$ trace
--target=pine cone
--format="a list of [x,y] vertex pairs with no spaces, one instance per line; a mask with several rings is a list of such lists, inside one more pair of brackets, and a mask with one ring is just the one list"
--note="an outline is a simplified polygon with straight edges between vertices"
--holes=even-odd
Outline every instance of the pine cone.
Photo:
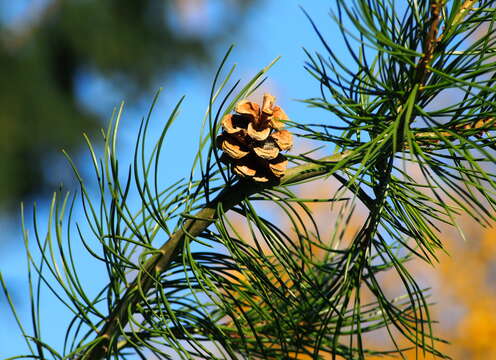
[[269,94],[264,94],[262,107],[255,103],[245,100],[238,103],[235,108],[236,114],[229,114],[223,117],[222,122],[223,132],[217,138],[217,145],[223,152],[222,161],[231,164],[233,171],[238,175],[244,178],[250,178],[257,182],[264,182],[282,177],[285,173],[288,161],[280,152],[291,149],[293,143],[292,136],[288,130],[283,130],[284,124],[281,120],[289,120],[282,108],[274,106],[275,97]]

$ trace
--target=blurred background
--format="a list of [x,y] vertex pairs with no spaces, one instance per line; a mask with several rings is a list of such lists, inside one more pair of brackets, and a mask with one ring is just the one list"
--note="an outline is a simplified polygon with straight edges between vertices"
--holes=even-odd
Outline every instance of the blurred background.
[[[180,97],[185,93],[186,99],[178,120],[174,125],[166,147],[175,154],[168,159],[169,171],[164,182],[169,183],[187,174],[196,147],[198,130],[205,110],[215,69],[230,45],[237,45],[229,61],[238,63],[235,77],[247,80],[277,56],[283,57],[270,72],[263,90],[273,93],[293,121],[331,121],[295,100],[319,95],[319,87],[303,69],[305,58],[302,47],[312,51],[322,49],[314,32],[295,1],[271,0],[84,0],[0,0],[0,269],[13,292],[13,300],[23,321],[29,320],[29,303],[27,299],[26,268],[20,224],[19,205],[22,200],[30,211],[36,201],[41,225],[46,218],[50,194],[62,184],[67,189],[75,189],[74,177],[60,149],[67,150],[86,176],[91,178],[90,164],[82,136],[85,131],[98,145],[100,128],[105,127],[114,107],[123,99],[126,103],[120,141],[124,161],[131,155],[127,149],[132,146],[141,117],[146,114],[156,89],[165,88],[154,113],[154,125],[158,130]],[[496,359],[496,285],[496,230],[482,231],[467,220],[468,241],[464,242],[454,233],[446,232],[446,243],[451,256],[444,256],[435,268],[417,262],[410,264],[425,285],[432,287],[433,317],[440,320],[439,334],[453,342],[447,351],[456,359]],[[26,349],[4,297],[0,295],[0,358],[22,354]],[[42,308],[42,317],[50,320],[44,329],[46,340],[55,346],[60,346],[69,315],[65,316],[59,305],[47,296],[46,306]],[[327,14],[333,2],[319,0],[302,4],[316,22],[324,35],[330,38],[336,37],[336,28]],[[102,284],[94,283],[96,269],[89,268],[85,275],[95,290]],[[330,193],[332,184],[322,184],[319,192]],[[395,289],[395,279],[385,279],[388,287]],[[372,339],[375,345],[381,346],[380,339]]]
[[216,50],[228,34],[241,28],[246,14],[255,4],[256,0],[215,1],[208,5],[202,0],[170,1],[158,0],[136,1],[132,0],[86,1],[64,0],[1,0],[0,5],[0,109],[0,164],[0,207],[10,212],[19,203],[19,199],[27,199],[52,188],[59,179],[46,171],[56,164],[60,147],[72,151],[81,145],[81,132],[93,133],[105,123],[102,118],[116,102],[125,99],[135,102],[165,83],[186,67],[199,66],[209,75],[213,63],[218,57]]

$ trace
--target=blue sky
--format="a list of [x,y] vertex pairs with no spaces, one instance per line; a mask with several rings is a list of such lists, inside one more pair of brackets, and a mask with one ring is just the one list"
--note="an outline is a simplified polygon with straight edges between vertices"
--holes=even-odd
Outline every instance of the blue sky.
[[[332,1],[317,0],[304,2],[289,0],[262,0],[251,10],[247,21],[243,23],[238,33],[231,35],[222,45],[215,49],[219,62],[231,43],[236,45],[229,62],[238,64],[234,77],[246,81],[278,56],[282,57],[269,73],[269,79],[263,89],[277,95],[277,103],[283,107],[293,121],[311,121],[313,116],[330,115],[307,110],[305,105],[295,100],[319,95],[318,84],[302,69],[305,58],[302,46],[311,51],[323,49],[299,6],[303,5],[332,44],[337,46],[339,37],[336,27],[328,15]],[[153,123],[157,132],[182,94],[186,96],[181,112],[168,137],[164,150],[168,160],[169,170],[164,182],[172,182],[188,173],[197,143],[197,134],[207,105],[214,69],[197,68],[189,66],[168,80],[157,81],[157,87],[165,88],[153,116]],[[16,284],[13,294],[21,319],[28,323],[29,319],[25,261],[21,235],[16,222],[7,226],[9,236],[19,240],[3,245],[0,270],[9,284]],[[41,311],[44,322],[44,339],[58,349],[62,342],[69,316],[61,305],[47,296]],[[128,149],[133,145],[141,116],[145,115],[154,94],[150,94],[149,100],[126,107],[123,115],[120,141],[121,161],[126,162],[131,154]],[[2,298],[0,309],[0,359],[26,352],[25,345],[10,313],[5,313],[7,309]],[[109,90],[105,83],[86,82],[82,77],[79,87],[82,102],[91,103],[103,96]],[[96,266],[89,267],[85,256],[81,256],[81,266],[85,266],[84,277],[90,289],[96,291],[102,284],[98,282],[100,269]],[[104,124],[112,112],[112,105],[107,101],[96,105]],[[224,15],[218,1],[211,1],[209,11],[212,18],[220,21]],[[50,199],[38,199],[40,222],[43,225]],[[87,154],[76,155],[76,160],[84,168],[89,165]],[[76,217],[81,216],[81,208],[75,210]],[[33,1],[38,7],[43,0]],[[117,106],[118,99],[112,99]]]

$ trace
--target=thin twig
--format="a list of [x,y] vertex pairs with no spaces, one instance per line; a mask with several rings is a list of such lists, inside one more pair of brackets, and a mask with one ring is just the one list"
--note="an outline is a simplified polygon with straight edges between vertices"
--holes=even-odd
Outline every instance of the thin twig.
[[417,70],[415,82],[419,84],[419,85],[423,85],[428,73],[427,67],[432,61],[436,47],[438,38],[439,26],[441,19],[442,11],[441,11],[444,4],[444,0],[431,0],[430,5],[430,17],[428,22],[429,28],[426,36],[424,40],[423,48],[423,55],[419,62],[417,66]]
[[458,25],[464,18],[469,10],[473,8],[473,5],[479,0],[466,0],[462,5],[460,8],[460,9],[456,16],[454,17],[453,24]]

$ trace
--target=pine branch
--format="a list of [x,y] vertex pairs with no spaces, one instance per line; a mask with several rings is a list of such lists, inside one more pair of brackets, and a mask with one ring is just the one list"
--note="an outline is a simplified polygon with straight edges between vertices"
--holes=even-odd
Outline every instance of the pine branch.
[[[159,254],[150,258],[144,265],[142,271],[137,276],[127,291],[106,320],[97,338],[86,352],[77,359],[83,360],[98,359],[103,358],[111,347],[111,343],[129,321],[129,315],[134,313],[137,304],[142,298],[142,294],[146,294],[154,285],[156,278],[167,270],[173,258],[179,254],[185,237],[195,238],[217,219],[219,207],[225,212],[242,202],[246,198],[275,184],[261,185],[251,182],[241,181],[231,187],[226,188],[209,204],[186,221],[181,229],[172,235],[159,249]],[[324,175],[329,175],[340,168],[335,165],[345,161],[355,163],[359,161],[359,157],[348,151],[319,159],[317,163],[308,163],[289,169],[286,174],[280,181],[280,185],[288,185]]]
[[422,86],[428,73],[427,67],[432,61],[438,40],[437,36],[439,29],[439,24],[441,20],[442,10],[446,0],[431,0],[430,3],[431,14],[428,22],[429,26],[424,43],[424,54],[420,61],[418,65],[416,77],[416,83]]
[[[365,235],[361,241],[359,247],[363,250],[362,254],[366,254],[366,250],[369,246],[376,233],[377,229],[382,218],[382,214],[388,195],[388,190],[392,175],[393,169],[393,163],[395,154],[403,149],[405,142],[404,134],[405,128],[409,128],[412,121],[417,115],[414,110],[414,106],[417,102],[419,94],[428,74],[428,66],[432,61],[436,50],[436,46],[438,41],[437,36],[441,19],[442,9],[446,0],[430,0],[431,15],[428,24],[428,29],[424,41],[424,53],[417,66],[415,81],[412,85],[412,89],[404,103],[398,107],[398,113],[401,114],[395,135],[390,140],[392,144],[384,154],[377,159],[376,165],[380,178],[373,190],[376,195],[372,208],[369,208],[371,214],[369,219],[362,230]],[[364,267],[364,262],[367,256],[364,256],[359,264],[360,268]]]
[[[152,257],[144,264],[143,268],[107,319],[99,335],[80,359],[98,359],[104,357],[115,345],[116,338],[129,321],[129,315],[134,313],[137,305],[143,295],[153,288],[156,280],[160,275],[167,271],[173,259],[180,254],[184,240],[188,237],[193,239],[200,234],[219,217],[219,209],[225,213],[250,196],[274,185],[270,184],[263,186],[243,181],[225,189],[204,208],[184,222],[183,228],[173,234],[158,250],[159,254]],[[416,114],[412,107],[417,101],[429,73],[429,67],[433,60],[437,50],[439,27],[445,0],[430,0],[430,16],[425,38],[423,42],[423,55],[417,65],[417,69],[411,91],[403,104],[399,106],[398,113],[402,113],[396,136],[390,139],[389,150],[376,160],[376,166],[382,178],[374,189],[376,198],[370,211],[370,217],[361,232],[362,238],[357,240],[355,244],[359,250],[355,252],[362,255],[356,265],[362,270],[370,252],[366,251],[375,235],[379,224],[382,219],[385,202],[388,197],[388,190],[392,175],[394,154],[405,148],[404,129],[409,127]],[[361,161],[356,154],[346,151],[345,152],[321,159],[315,163],[309,163],[292,168],[281,180],[280,185],[288,185],[323,175],[331,175],[341,168],[335,165],[345,161],[348,167]],[[473,1],[468,1],[463,4],[462,9],[451,24],[454,28],[462,21]],[[422,132],[417,134],[420,143],[425,139],[438,134],[430,132]]]
[[[137,303],[143,299],[141,294],[145,294],[153,287],[156,280],[162,273],[166,272],[172,260],[179,255],[185,237],[195,238],[218,218],[218,208],[226,212],[250,196],[274,185],[270,184],[262,185],[251,182],[241,181],[231,187],[226,188],[208,205],[185,221],[183,228],[172,235],[158,250],[159,254],[150,258],[144,265],[142,271],[135,279],[107,319],[92,347],[83,355],[77,358],[83,360],[88,359],[99,359],[104,357],[109,349],[111,341],[125,327],[129,320],[129,315],[134,313]],[[335,165],[346,160],[346,166],[351,166],[359,162],[361,157],[349,151],[318,159],[316,163],[308,163],[289,169],[278,185],[289,185],[324,175],[329,176],[341,169]],[[367,247],[375,231],[379,217],[366,223],[374,228],[364,232],[370,235],[364,241],[360,242],[360,246],[363,250]],[[435,137],[436,133],[419,133],[419,142],[427,142],[424,138]],[[368,205],[375,204],[377,210],[383,205],[377,199]],[[386,191],[384,186],[380,199],[385,199]],[[390,169],[384,173],[385,177],[390,176]],[[376,218],[381,211],[376,211]],[[386,180],[381,184],[387,184]]]

